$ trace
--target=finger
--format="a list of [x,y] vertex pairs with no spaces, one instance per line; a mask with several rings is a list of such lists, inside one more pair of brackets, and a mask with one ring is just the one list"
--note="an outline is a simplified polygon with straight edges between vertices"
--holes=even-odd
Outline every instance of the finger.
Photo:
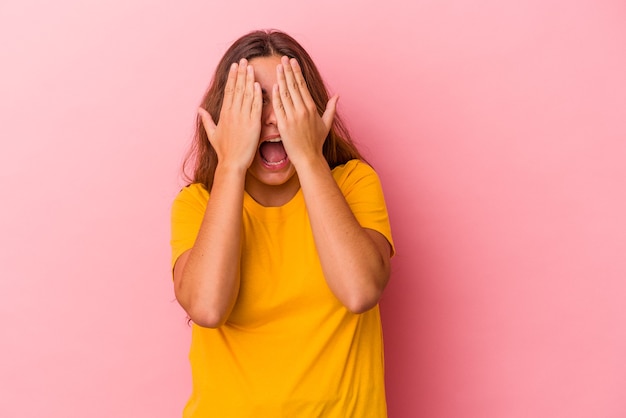
[[283,56],[281,59],[281,63],[284,71],[283,71],[285,78],[285,82],[289,92],[290,96],[295,107],[299,108],[304,105],[298,82],[294,73],[293,65],[294,61],[297,65],[297,60],[293,59]]
[[278,84],[274,84],[272,90],[272,104],[274,112],[277,122],[279,126],[284,126],[284,123],[287,116],[283,102]]
[[212,138],[214,133],[216,129],[216,125],[213,120],[209,112],[207,111],[203,108],[199,108],[198,111],[198,115],[201,117],[202,123],[207,133],[208,138]]
[[246,87],[247,69],[247,60],[243,57],[239,62],[237,70],[236,78],[234,87],[234,91],[232,105],[236,110],[241,108]]
[[294,57],[290,61],[291,66],[295,81],[294,82],[298,89],[301,97],[305,105],[310,108],[316,108],[315,102],[309,92],[307,84],[305,80],[300,66],[298,62]]
[[222,109],[229,109],[232,105],[233,97],[234,95],[236,78],[238,65],[237,63],[232,63],[230,67],[226,84],[224,90],[224,95],[222,105]]
[[254,82],[253,87],[253,99],[251,107],[251,119],[254,121],[260,121],[262,114],[263,102],[263,98],[261,86],[258,82]]
[[332,126],[333,121],[336,113],[336,108],[339,97],[338,95],[334,95],[328,102],[326,108],[322,116],[322,120],[328,132]]
[[[281,108],[281,112],[286,116],[290,118],[294,111],[294,108],[292,99],[291,94],[287,86],[284,70],[284,66],[282,63],[277,65],[277,82],[278,96]],[[275,103],[277,98],[277,97],[273,97]]]
[[247,65],[246,72],[245,90],[244,91],[242,105],[243,106],[242,110],[250,110],[253,102],[255,93],[254,70],[251,65]]

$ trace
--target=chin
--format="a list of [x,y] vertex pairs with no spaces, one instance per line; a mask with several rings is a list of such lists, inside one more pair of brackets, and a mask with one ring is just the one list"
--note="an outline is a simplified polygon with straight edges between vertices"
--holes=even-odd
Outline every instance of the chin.
[[258,167],[249,170],[248,174],[252,181],[268,186],[279,186],[288,184],[295,179],[296,172],[294,167],[290,164],[289,165],[280,170],[268,170]]
[[270,206],[280,206],[290,200],[298,191],[300,187],[299,180],[295,168],[290,164],[283,169],[276,171],[268,170],[264,169],[262,165],[255,164],[248,170],[245,187],[246,191],[257,201],[262,204]]

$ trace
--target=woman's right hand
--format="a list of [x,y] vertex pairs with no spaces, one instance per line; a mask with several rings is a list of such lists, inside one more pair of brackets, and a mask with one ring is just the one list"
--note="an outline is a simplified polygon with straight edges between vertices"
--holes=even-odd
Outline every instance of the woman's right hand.
[[208,112],[204,108],[197,109],[200,115],[209,140],[218,155],[218,164],[224,167],[232,167],[236,169],[247,170],[251,165],[257,150],[261,127],[262,95],[259,83],[254,81],[254,71],[246,59],[241,59],[239,63],[233,63],[230,68],[224,91],[224,96],[217,126]]
[[224,97],[217,125],[205,109],[198,110],[210,142],[217,154],[218,162],[210,198],[207,204],[203,220],[192,248],[179,257],[174,267],[174,281],[176,298],[192,320],[200,326],[215,328],[220,326],[228,319],[237,299],[240,286],[240,276],[242,224],[242,211],[246,173],[257,152],[261,128],[262,97],[260,85],[255,80],[253,68],[244,59],[231,65],[224,91]]

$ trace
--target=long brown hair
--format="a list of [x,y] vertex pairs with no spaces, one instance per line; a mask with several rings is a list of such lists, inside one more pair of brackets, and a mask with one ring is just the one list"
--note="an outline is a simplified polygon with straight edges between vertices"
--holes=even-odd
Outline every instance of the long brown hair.
[[[278,56],[286,56],[297,59],[302,69],[303,76],[320,115],[322,114],[329,99],[329,94],[320,74],[308,53],[295,39],[283,32],[276,30],[258,30],[245,35],[238,39],[225,53],[218,65],[210,85],[203,98],[200,106],[207,110],[217,125],[223,99],[223,94],[228,75],[230,65],[243,58],[250,60],[257,57]],[[210,143],[199,115],[196,120],[196,128],[192,144],[183,163],[183,174],[186,180],[196,183],[201,183],[210,191],[212,186],[217,162],[217,155]],[[331,169],[352,159],[364,159],[351,140],[348,130],[337,113],[331,128],[323,146],[323,154]],[[186,170],[192,165],[194,174],[190,175]]]

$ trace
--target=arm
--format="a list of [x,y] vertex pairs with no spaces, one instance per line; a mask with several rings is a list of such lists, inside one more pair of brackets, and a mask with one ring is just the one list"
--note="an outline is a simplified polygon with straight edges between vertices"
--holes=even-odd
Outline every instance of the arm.
[[283,142],[290,159],[296,168],[307,206],[317,250],[328,285],[337,298],[351,311],[357,313],[365,312],[377,304],[388,281],[390,270],[390,246],[385,237],[378,232],[360,226],[334,179],[322,152],[322,147],[333,120],[338,97],[331,98],[324,114],[320,117],[309,93],[297,62],[284,57],[277,69],[278,85],[274,87],[273,102]]
[[177,300],[196,324],[207,327],[218,327],[226,321],[235,303],[239,290],[239,274],[241,253],[242,213],[245,176],[255,154],[260,130],[261,94],[259,85],[255,82],[252,68],[243,60],[238,64],[232,64],[225,90],[223,103],[217,127],[208,112],[203,109],[198,110],[207,134],[218,156],[218,163],[209,201],[194,246],[180,256],[174,267],[174,286]]
[[316,245],[324,273],[330,289],[349,310],[355,313],[365,312],[377,304],[388,281],[390,272],[390,246],[385,237],[379,232],[361,227],[350,208],[331,173],[326,160],[313,159],[300,166],[298,173],[309,215]]

